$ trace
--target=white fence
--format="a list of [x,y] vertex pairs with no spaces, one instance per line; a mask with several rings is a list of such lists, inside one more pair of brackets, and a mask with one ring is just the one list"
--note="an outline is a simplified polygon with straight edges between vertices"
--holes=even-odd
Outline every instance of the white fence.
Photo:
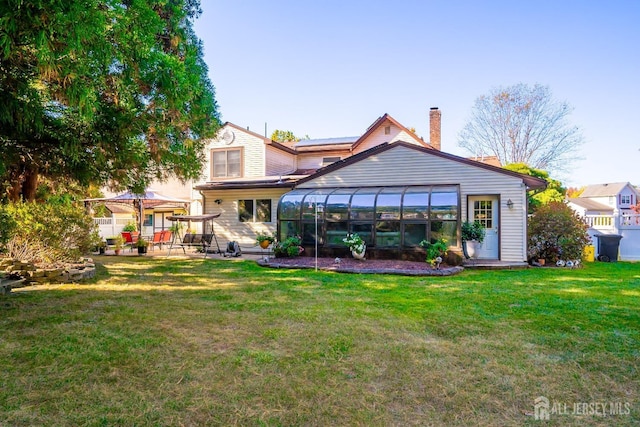
[[130,218],[124,218],[102,217],[93,218],[94,222],[98,225],[99,229],[99,233],[102,238],[105,238],[115,236],[121,233],[126,225],[133,220]]
[[598,233],[607,234],[618,234],[622,236],[619,246],[619,254],[621,260],[630,261],[640,261],[640,214],[623,214],[621,215],[589,215],[585,216],[585,220],[592,230],[590,233],[597,252],[598,238],[596,237]]

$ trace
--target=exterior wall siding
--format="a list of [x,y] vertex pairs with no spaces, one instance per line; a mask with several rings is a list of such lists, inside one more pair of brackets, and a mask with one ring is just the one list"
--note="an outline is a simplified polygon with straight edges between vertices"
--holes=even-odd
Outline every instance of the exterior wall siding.
[[323,166],[322,163],[324,157],[340,157],[343,159],[351,156],[350,150],[335,150],[333,151],[329,151],[318,153],[302,153],[298,154],[298,163],[297,167],[301,169],[318,169]]
[[[300,184],[298,188],[420,185],[438,184],[460,185],[461,199],[461,221],[467,220],[467,195],[500,195],[500,260],[518,262],[526,260],[526,196],[525,187],[520,179],[481,168],[468,165],[426,153],[420,153],[405,147],[391,149],[310,181]],[[510,198],[514,206],[510,209],[505,205]]]
[[265,145],[266,165],[266,176],[284,175],[293,172],[296,168],[296,160],[294,155],[284,152],[281,150]]
[[[206,159],[201,180],[197,184],[213,180],[211,177],[211,151],[217,149],[227,149],[242,148],[243,154],[243,177],[247,178],[256,177],[260,177],[265,175],[265,143],[262,139],[234,128],[229,127],[230,130],[234,132],[235,138],[231,144],[226,144],[223,140],[213,139],[208,140],[205,151],[206,155]],[[224,127],[220,132],[224,132]]]
[[389,124],[390,128],[390,134],[385,134],[384,131],[385,126],[381,126],[366,139],[355,148],[354,153],[355,154],[365,151],[386,142],[391,142],[402,141],[413,144],[419,145],[413,136],[402,130],[395,125]]
[[[280,197],[290,189],[249,189],[245,190],[203,191],[205,199],[204,214],[210,214],[221,213],[220,217],[214,220],[214,231],[221,247],[231,241],[237,241],[241,246],[243,250],[250,250],[255,244],[255,238],[258,233],[268,233],[275,234],[277,227],[277,205]],[[271,199],[271,209],[272,215],[271,222],[240,222],[238,218],[238,201],[247,199]],[[221,199],[222,203],[217,205],[215,199]]]

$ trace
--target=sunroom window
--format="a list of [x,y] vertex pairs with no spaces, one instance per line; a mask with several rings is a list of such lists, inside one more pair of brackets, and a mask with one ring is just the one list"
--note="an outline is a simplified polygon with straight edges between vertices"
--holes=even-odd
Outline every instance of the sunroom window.
[[435,241],[442,238],[455,247],[458,243],[459,213],[459,186],[428,186],[336,188],[323,189],[297,189],[282,196],[278,208],[278,232],[281,239],[294,235],[300,235],[305,245],[316,244],[334,247],[344,247],[342,239],[349,233],[358,233],[369,247],[382,249],[417,248],[423,240]]

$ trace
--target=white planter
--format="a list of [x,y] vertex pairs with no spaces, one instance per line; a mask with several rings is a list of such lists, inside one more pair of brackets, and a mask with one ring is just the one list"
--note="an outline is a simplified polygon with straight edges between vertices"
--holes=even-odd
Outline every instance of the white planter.
[[473,240],[475,241],[467,241],[465,242],[466,246],[467,254],[469,258],[474,259],[476,257],[477,251],[481,246],[483,244]]
[[352,256],[356,259],[360,260],[364,260],[365,259],[366,245],[365,248],[361,251],[363,252],[357,252],[352,250]]

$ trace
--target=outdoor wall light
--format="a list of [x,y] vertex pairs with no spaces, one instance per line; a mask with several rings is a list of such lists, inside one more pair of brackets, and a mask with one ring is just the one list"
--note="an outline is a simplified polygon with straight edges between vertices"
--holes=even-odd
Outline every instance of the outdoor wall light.
[[222,199],[215,199],[214,202],[219,205],[222,203]]
[[510,199],[509,198],[506,204],[509,209],[513,209],[514,204],[512,200]]

